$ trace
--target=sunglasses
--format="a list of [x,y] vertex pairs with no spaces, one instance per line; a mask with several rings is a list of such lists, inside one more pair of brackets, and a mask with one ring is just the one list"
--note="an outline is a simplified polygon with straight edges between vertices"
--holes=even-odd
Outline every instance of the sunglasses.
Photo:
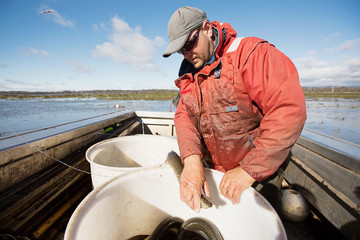
[[191,40],[188,40],[184,45],[178,52],[179,54],[183,54],[185,51],[189,51],[193,49],[198,39],[200,29],[198,29],[196,33]]

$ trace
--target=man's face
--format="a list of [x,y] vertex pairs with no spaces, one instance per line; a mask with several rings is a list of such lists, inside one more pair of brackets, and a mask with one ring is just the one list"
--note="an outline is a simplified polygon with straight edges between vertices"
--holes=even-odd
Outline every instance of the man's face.
[[[189,37],[187,42],[184,46],[185,46],[185,49],[182,49],[181,52],[186,59],[197,69],[201,69],[211,58],[213,51],[214,47],[210,38],[209,35],[208,31],[204,30],[203,31],[203,28],[199,29],[193,30]],[[190,49],[191,48],[186,48],[187,43],[193,43],[194,43],[193,47]]]

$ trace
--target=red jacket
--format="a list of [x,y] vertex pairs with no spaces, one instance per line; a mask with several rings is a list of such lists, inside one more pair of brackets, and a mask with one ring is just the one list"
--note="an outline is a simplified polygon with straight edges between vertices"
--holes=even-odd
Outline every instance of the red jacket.
[[[218,44],[215,50],[215,61],[205,66],[199,71],[194,71],[184,74],[174,82],[180,89],[181,98],[175,114],[175,125],[182,159],[190,155],[197,154],[204,156],[206,148],[210,153],[215,169],[225,172],[239,165],[255,179],[260,182],[274,173],[285,160],[291,148],[301,133],[306,117],[305,101],[302,89],[299,83],[297,71],[291,60],[273,46],[265,41],[254,37],[242,38],[236,38],[236,31],[228,24],[221,25],[216,21],[211,24],[218,30]],[[184,60],[180,72],[188,70],[190,63]]]

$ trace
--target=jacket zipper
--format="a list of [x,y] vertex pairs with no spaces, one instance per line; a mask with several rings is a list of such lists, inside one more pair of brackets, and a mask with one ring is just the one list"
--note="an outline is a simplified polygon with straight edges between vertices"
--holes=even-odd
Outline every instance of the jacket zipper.
[[214,69],[216,69],[222,61],[220,59],[219,63],[214,66],[209,72],[209,74],[202,73],[200,72],[196,75],[195,79],[196,85],[198,89],[199,93],[199,118],[198,127],[201,133],[202,136],[203,134],[203,132],[201,127],[201,123],[202,107],[202,92],[200,88],[199,81],[199,75],[202,75],[208,77]]

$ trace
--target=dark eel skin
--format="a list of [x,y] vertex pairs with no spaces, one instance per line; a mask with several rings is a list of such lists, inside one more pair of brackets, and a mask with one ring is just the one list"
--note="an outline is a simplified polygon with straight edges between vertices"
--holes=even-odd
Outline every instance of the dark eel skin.
[[171,240],[176,239],[176,237],[182,225],[183,222],[184,221],[176,217],[169,217],[160,223],[156,229],[154,231],[149,237],[147,240]]
[[183,223],[177,236],[176,240],[223,240],[222,234],[220,232],[216,226],[210,221],[204,218],[196,217],[189,219]]
[[138,235],[133,237],[127,240],[175,240],[184,220],[182,220],[176,217],[170,217],[164,220],[159,224],[151,235]]
[[151,235],[138,235],[133,237],[127,240],[224,240],[220,232],[216,226],[210,221],[206,219],[197,217],[191,218],[184,222],[180,219],[176,217],[169,217],[161,222],[154,231]]

